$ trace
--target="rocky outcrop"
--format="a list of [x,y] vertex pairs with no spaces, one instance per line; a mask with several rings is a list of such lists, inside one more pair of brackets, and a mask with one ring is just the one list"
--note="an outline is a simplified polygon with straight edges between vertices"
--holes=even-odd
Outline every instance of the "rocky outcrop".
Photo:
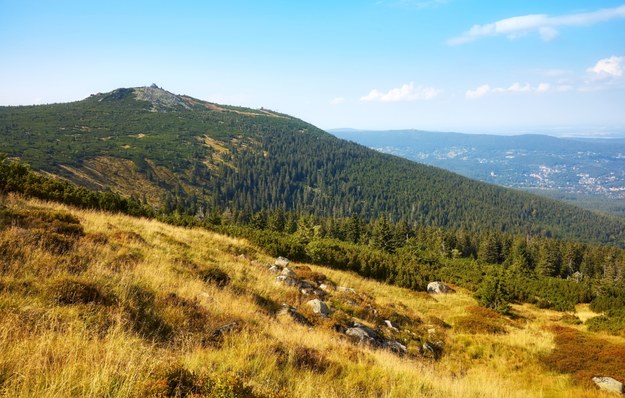
[[176,108],[191,109],[191,107],[180,97],[153,84],[151,87],[138,87],[133,89],[135,96],[137,100],[146,101],[152,103],[152,111],[157,112],[161,112],[175,109]]
[[625,385],[617,380],[613,378],[609,377],[593,377],[592,380],[601,390],[608,392],[616,393],[621,394],[625,394]]
[[406,346],[395,340],[388,340],[386,339],[374,330],[366,326],[356,322],[354,322],[353,327],[345,329],[345,334],[357,341],[374,347],[387,349],[399,355],[404,355],[407,351]]

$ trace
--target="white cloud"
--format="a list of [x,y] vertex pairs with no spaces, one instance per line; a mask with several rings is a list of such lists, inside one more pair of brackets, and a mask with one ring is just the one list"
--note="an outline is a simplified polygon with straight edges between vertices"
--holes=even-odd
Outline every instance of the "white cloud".
[[429,100],[435,98],[440,94],[440,90],[433,88],[419,86],[415,87],[413,82],[403,85],[400,87],[391,89],[387,92],[383,92],[376,89],[371,90],[369,94],[360,98],[361,101],[370,102],[374,101],[381,102],[402,102],[422,100]]
[[466,98],[471,99],[476,99],[481,97],[491,92],[491,88],[490,85],[486,84],[480,86],[474,90],[468,90],[465,95]]
[[568,92],[574,89],[574,88],[572,85],[568,84],[561,84],[557,86],[556,89],[559,92]]
[[623,74],[623,70],[625,62],[625,57],[610,56],[612,57],[601,59],[592,67],[587,69],[594,77],[599,78],[621,77]]
[[483,37],[504,35],[510,38],[516,38],[527,35],[528,33],[537,32],[544,41],[550,41],[556,38],[559,34],[557,27],[576,26],[574,27],[589,26],[598,23],[620,18],[625,18],[625,5],[607,9],[602,9],[592,12],[572,14],[557,16],[549,16],[545,14],[533,14],[521,16],[517,16],[482,25],[475,25],[461,35],[448,40],[448,45],[458,45],[468,43]]
[[539,34],[543,40],[543,41],[548,42],[554,40],[559,34],[559,33],[555,28],[549,27],[542,27],[538,29]]
[[335,97],[330,101],[330,105],[332,105],[334,106],[342,104],[346,102],[346,99],[343,97]]
[[467,90],[465,94],[465,98],[470,99],[477,99],[490,94],[509,93],[545,93],[551,90],[551,85],[547,83],[540,83],[534,87],[529,84],[523,84],[516,82],[506,88],[502,87],[492,87],[488,84],[482,85],[473,90]]
[[536,91],[536,92],[540,93],[544,93],[549,91],[551,87],[550,84],[546,83],[541,83],[537,86]]

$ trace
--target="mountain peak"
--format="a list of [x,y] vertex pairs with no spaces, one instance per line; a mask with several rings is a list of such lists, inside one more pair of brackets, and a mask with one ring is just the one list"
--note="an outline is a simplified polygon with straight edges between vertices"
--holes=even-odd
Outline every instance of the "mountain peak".
[[151,103],[153,111],[166,111],[181,107],[185,109],[191,109],[189,105],[183,100],[183,98],[170,92],[158,87],[155,83],[148,87],[138,87],[133,89],[135,96],[137,100],[147,101]]
[[132,88],[119,88],[103,95],[98,101],[103,102],[118,101],[123,100],[129,97],[134,97],[136,100],[149,102],[151,106],[150,110],[154,112],[165,112],[178,109],[192,109],[183,97],[174,94],[159,87],[153,83],[152,85]]

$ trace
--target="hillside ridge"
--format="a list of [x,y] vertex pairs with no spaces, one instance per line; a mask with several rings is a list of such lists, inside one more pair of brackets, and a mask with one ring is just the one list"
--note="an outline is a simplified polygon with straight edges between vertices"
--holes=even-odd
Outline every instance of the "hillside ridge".
[[164,211],[195,215],[211,212],[237,212],[242,218],[263,210],[281,208],[301,214],[311,214],[327,217],[347,217],[355,214],[369,221],[385,213],[394,221],[404,221],[411,224],[484,231],[490,230],[561,237],[625,245],[625,222],[531,195],[476,182],[446,171],[373,151],[360,145],[341,140],[299,119],[263,109],[253,109],[214,104],[168,92],[156,87],[119,89],[72,103],[22,107],[0,107],[0,126],[4,139],[0,144],[0,151],[29,163],[34,169],[54,174],[94,189],[109,189],[125,195],[131,195]]

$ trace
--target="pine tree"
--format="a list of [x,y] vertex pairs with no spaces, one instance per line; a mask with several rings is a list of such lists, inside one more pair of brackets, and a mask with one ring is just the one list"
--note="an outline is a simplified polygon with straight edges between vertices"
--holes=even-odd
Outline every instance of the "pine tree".
[[482,282],[475,295],[481,305],[503,314],[508,314],[510,310],[510,302],[511,296],[506,285],[506,278],[503,272],[500,272],[493,275],[487,276]]

